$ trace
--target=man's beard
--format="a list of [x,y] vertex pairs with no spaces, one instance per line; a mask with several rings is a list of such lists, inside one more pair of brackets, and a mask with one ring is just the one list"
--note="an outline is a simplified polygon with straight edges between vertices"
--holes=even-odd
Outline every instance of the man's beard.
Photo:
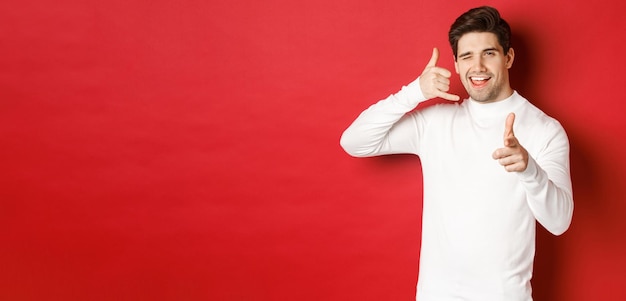
[[496,89],[499,87],[493,87],[486,91],[485,90],[477,91],[469,90],[468,92],[470,96],[474,101],[481,102],[487,102],[494,101],[499,94],[500,90],[501,89]]
[[[494,86],[488,86],[484,87],[479,91],[474,90],[470,88],[472,84],[471,81],[468,81],[468,88],[467,90],[470,97],[475,101],[483,103],[491,102],[496,101],[498,97],[501,93],[503,89],[502,85],[503,84],[499,83]],[[494,80],[493,78],[490,80]]]

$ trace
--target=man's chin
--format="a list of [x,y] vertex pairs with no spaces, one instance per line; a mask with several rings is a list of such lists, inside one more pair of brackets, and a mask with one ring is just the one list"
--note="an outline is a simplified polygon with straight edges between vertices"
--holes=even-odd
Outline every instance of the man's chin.
[[490,102],[490,98],[488,93],[479,93],[475,91],[470,91],[468,93],[472,100],[476,101],[477,102]]

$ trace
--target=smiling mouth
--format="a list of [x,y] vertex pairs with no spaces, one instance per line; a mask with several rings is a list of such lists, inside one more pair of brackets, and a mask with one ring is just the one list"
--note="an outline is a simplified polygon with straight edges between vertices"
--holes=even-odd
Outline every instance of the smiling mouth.
[[488,81],[492,78],[491,77],[485,76],[470,76],[469,79],[473,87],[477,88],[481,88],[487,85]]

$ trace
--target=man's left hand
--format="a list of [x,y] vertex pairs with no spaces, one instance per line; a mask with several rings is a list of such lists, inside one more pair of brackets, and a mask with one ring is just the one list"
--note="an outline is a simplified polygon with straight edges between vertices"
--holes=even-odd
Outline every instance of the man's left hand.
[[492,157],[496,160],[509,172],[521,172],[526,170],[528,163],[528,153],[525,148],[520,145],[519,142],[515,136],[513,130],[513,126],[515,119],[515,113],[510,113],[507,117],[505,124],[504,141],[504,147],[498,149],[493,153]]

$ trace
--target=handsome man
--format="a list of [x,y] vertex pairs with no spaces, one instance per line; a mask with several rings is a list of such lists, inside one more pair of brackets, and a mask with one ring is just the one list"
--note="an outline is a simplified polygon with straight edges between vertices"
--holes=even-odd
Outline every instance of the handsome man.
[[[439,54],[436,48],[422,75],[396,93],[366,109],[342,135],[341,146],[352,156],[363,157],[410,152],[421,157],[424,182],[424,192],[420,265],[416,300],[532,301],[530,284],[535,250],[535,226],[537,221],[555,235],[560,235],[570,226],[573,210],[573,204],[569,165],[569,141],[560,123],[545,114],[511,88],[508,71],[514,60],[514,50],[510,46],[510,27],[493,7],[479,7],[464,13],[450,26],[449,39],[454,55],[455,69],[470,97],[459,104],[460,96],[448,94],[451,72],[437,65]],[[452,102],[413,111],[419,103],[436,96]]]

